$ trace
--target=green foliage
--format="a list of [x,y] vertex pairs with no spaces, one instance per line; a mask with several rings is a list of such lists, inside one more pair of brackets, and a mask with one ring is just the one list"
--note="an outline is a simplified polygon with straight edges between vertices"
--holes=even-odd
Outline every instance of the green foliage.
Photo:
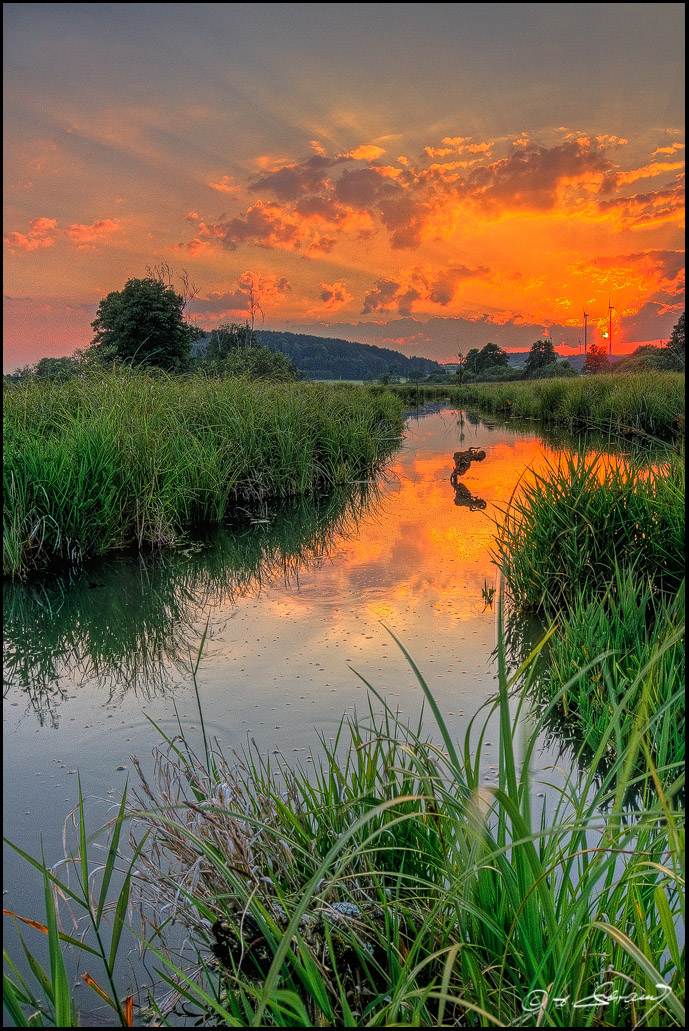
[[681,359],[682,368],[684,367],[685,345],[685,314],[683,311],[674,328],[668,343],[668,348],[674,352],[677,357]]
[[507,367],[501,366],[489,367],[483,372],[473,375],[467,374],[465,381],[468,383],[479,382],[508,382],[515,381],[521,378],[521,372],[513,367],[508,365]]
[[582,374],[587,375],[596,375],[610,371],[610,364],[604,345],[590,344],[582,370]]
[[509,365],[509,358],[507,353],[494,343],[487,343],[480,351],[476,348],[471,349],[467,354],[465,367],[467,375],[471,375],[477,378],[482,378],[484,374],[489,373],[496,369],[507,369]]
[[79,373],[80,369],[80,364],[75,358],[69,357],[60,357],[56,358],[43,358],[38,361],[34,368],[34,373],[38,379],[45,379],[53,381],[63,381]]
[[[121,1027],[132,1027],[133,993],[123,998],[116,986],[115,966],[120,977],[122,964],[117,962],[130,899],[132,876],[139,852],[146,839],[124,861],[124,876],[118,892],[112,878],[122,860],[119,850],[127,805],[126,787],[113,828],[102,829],[94,835],[108,839],[96,862],[89,855],[89,844],[93,852],[93,840],[87,836],[83,799],[79,780],[79,802],[76,815],[78,840],[77,850],[67,860],[70,875],[63,881],[47,866],[43,857],[39,861],[10,842],[9,846],[43,876],[46,924],[12,913],[22,950],[33,978],[25,977],[5,951],[5,962],[10,972],[4,974],[3,1003],[11,1018],[11,1026],[71,1028],[85,1025],[80,1022],[66,967],[63,945],[79,954],[90,968],[95,961],[104,974],[104,988],[87,969],[81,975],[83,982],[112,1009],[114,1022]],[[19,931],[19,922],[48,937],[49,971],[45,970]],[[68,902],[72,923],[77,912],[87,928],[71,935],[60,929],[63,925],[58,908],[58,899]],[[96,895],[96,876],[101,881]]]
[[635,349],[632,353],[615,364],[612,371],[619,373],[642,372],[646,370],[653,370],[684,371],[685,363],[685,313],[683,312],[673,329],[672,335],[666,346],[642,345]]
[[[409,653],[400,644],[436,724],[437,745],[420,728],[405,726],[372,685],[369,717],[344,721],[331,744],[322,739],[321,758],[307,771],[280,758],[264,762],[254,753],[225,755],[204,730],[201,754],[193,752],[181,723],[174,741],[162,731],[153,778],[142,779],[138,800],[122,802],[105,862],[90,903],[61,881],[58,887],[75,906],[87,905],[90,924],[101,932],[115,853],[126,821],[131,821],[139,853],[124,868],[138,873],[117,892],[111,943],[61,939],[61,944],[105,965],[107,984],[103,991],[120,1026],[131,1025],[131,1012],[113,974],[121,946],[121,922],[127,900],[148,915],[146,957],[159,985],[148,1011],[162,1027],[178,1024],[180,1003],[190,1024],[237,1027],[530,1026],[684,1026],[683,868],[684,852],[678,764],[665,771],[668,789],[657,784],[646,741],[663,721],[649,722],[648,665],[642,662],[626,697],[615,707],[585,774],[572,773],[552,794],[550,810],[534,811],[535,782],[530,772],[547,711],[526,734],[517,715],[526,705],[538,649],[512,679],[508,678],[501,634],[497,697],[474,719],[463,742],[454,741],[436,701]],[[34,990],[9,957],[4,999],[11,1014],[38,1013],[37,1025],[69,1026],[37,998],[61,981],[58,966]],[[499,763],[494,782],[486,783],[478,759],[491,715],[500,719]],[[80,806],[79,841],[71,862],[82,883],[98,875],[92,864]],[[627,699],[635,699],[637,719],[619,754],[609,759],[609,744],[621,741]],[[196,952],[179,952],[179,927]],[[202,725],[197,659],[193,673]],[[598,992],[603,1002],[581,1009]],[[169,916],[151,926],[151,912]],[[68,991],[62,999],[64,1018],[70,1003]],[[636,774],[642,759],[648,772]]]
[[303,375],[288,355],[261,345],[257,336],[249,325],[226,324],[213,331],[196,361],[198,368],[211,375],[245,376],[251,379],[261,379],[285,382],[301,379]]
[[[418,389],[419,403],[443,400],[463,408],[470,407],[493,416],[536,419],[547,425],[560,425],[572,430],[588,428],[642,438],[646,435],[666,437],[684,436],[685,388],[684,374],[648,372],[643,375],[609,376],[569,376],[522,382],[486,384],[467,384],[462,388],[422,386]],[[416,388],[395,387],[391,389],[408,404],[416,403]]]
[[[639,717],[642,692],[649,707],[646,717],[650,722],[648,745],[661,779],[666,780],[668,770],[673,778],[676,763],[684,761],[685,744],[684,739],[685,713],[681,693],[685,680],[685,649],[684,645],[685,605],[683,582],[676,595],[660,595],[652,580],[639,576],[632,560],[623,570],[618,568],[604,595],[597,595],[584,591],[575,596],[569,609],[560,615],[558,630],[551,643],[547,668],[541,688],[546,698],[561,698],[562,714],[570,733],[575,722],[582,737],[594,750],[605,737],[612,712],[622,703],[621,722],[621,741],[628,740]],[[608,753],[617,755],[618,743],[611,740]],[[630,685],[635,685],[637,694],[630,694]],[[679,696],[679,705],[672,701]]]
[[538,379],[569,377],[576,376],[577,372],[567,360],[563,360],[555,361],[537,368],[533,373],[531,378]]
[[439,363],[427,358],[406,355],[391,349],[334,338],[319,337],[314,335],[264,330],[257,330],[256,335],[262,345],[287,354],[306,377],[311,379],[334,380],[379,380],[383,374],[390,375],[394,370],[400,377],[407,377],[415,370],[426,375],[433,371],[441,372],[442,368]]
[[496,557],[518,606],[543,613],[552,620],[569,611],[580,594],[591,600],[603,596],[614,581],[617,569],[633,566],[636,578],[652,584],[655,591],[676,592],[684,576],[684,462],[675,454],[649,468],[633,462],[581,454],[561,459],[540,473],[527,476],[498,529]]
[[525,378],[530,378],[534,376],[542,369],[546,366],[557,363],[557,355],[555,351],[553,342],[550,338],[538,340],[532,345],[523,368],[523,373]]
[[260,383],[234,377],[178,379],[122,370],[56,384],[34,381],[13,385],[5,391],[3,566],[5,574],[22,575],[56,561],[74,564],[125,545],[164,547],[180,541],[186,528],[199,524],[216,525],[247,502],[314,494],[369,475],[384,459],[401,431],[401,402],[390,395],[348,385]]
[[190,365],[191,345],[196,331],[184,321],[185,298],[159,278],[149,276],[143,279],[129,279],[122,290],[109,293],[100,303],[92,326],[95,332],[90,351],[104,364],[115,362],[140,367],[152,366],[173,372],[184,371]]

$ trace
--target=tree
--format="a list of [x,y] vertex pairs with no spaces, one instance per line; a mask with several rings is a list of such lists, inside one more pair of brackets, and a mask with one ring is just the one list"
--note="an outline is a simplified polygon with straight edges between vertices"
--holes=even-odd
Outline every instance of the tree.
[[[101,361],[129,363],[136,366],[151,366],[173,371],[182,371],[189,367],[192,341],[198,332],[184,320],[184,311],[189,301],[188,282],[183,280],[187,296],[175,291],[169,282],[169,266],[147,269],[147,278],[128,280],[123,290],[111,292],[99,304],[95,319],[91,325],[96,332],[90,348]],[[161,272],[168,272],[167,284]]]
[[79,363],[74,357],[44,357],[37,362],[34,368],[34,374],[38,379],[49,380],[55,382],[63,382],[77,374],[79,370]]
[[211,332],[203,352],[202,364],[206,366],[216,365],[221,366],[234,351],[260,346],[260,341],[249,324],[224,323]]
[[480,353],[479,348],[472,348],[468,351],[464,361],[464,370],[467,375],[473,375],[477,370],[477,366]]
[[685,313],[683,312],[674,328],[670,339],[667,346],[673,353],[677,360],[679,366],[683,369],[685,361]]
[[527,357],[524,367],[524,374],[525,378],[530,378],[536,375],[540,369],[546,366],[557,362],[557,357],[552,340],[548,339],[540,339],[533,344]]
[[507,352],[494,343],[488,342],[481,350],[476,361],[476,371],[482,373],[497,368],[505,368],[509,366],[509,358]]
[[456,374],[457,378],[458,378],[460,387],[462,386],[464,379],[468,359],[468,355],[466,355],[460,350],[458,353],[458,358]]
[[600,374],[610,371],[610,366],[604,345],[592,344],[589,348],[582,370],[582,374]]

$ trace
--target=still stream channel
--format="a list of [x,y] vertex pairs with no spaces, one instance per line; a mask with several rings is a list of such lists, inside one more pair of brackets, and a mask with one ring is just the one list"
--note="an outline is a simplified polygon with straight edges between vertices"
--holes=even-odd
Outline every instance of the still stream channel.
[[[197,676],[207,729],[228,751],[255,742],[259,751],[306,764],[318,759],[319,737],[333,738],[343,714],[366,714],[369,702],[362,674],[410,722],[419,717],[422,692],[386,626],[393,630],[413,655],[458,740],[470,719],[495,689],[497,600],[488,605],[484,593],[498,584],[491,556],[495,520],[527,467],[537,468],[550,459],[558,446],[535,431],[500,426],[449,409],[408,417],[403,444],[376,485],[354,484],[352,496],[319,506],[299,504],[277,512],[256,512],[237,534],[225,531],[163,557],[109,559],[61,582],[11,586],[5,591],[4,835],[36,856],[42,843],[49,864],[62,856],[63,821],[76,802],[79,770],[91,830],[104,824],[127,778],[135,780],[131,754],[145,762],[159,739],[147,715],[171,735],[176,731],[175,704],[187,728],[200,728],[189,668],[208,620],[208,633]],[[42,884],[24,862],[5,850],[4,906],[23,915],[42,918]],[[456,492],[450,481],[455,450],[484,448],[487,458],[470,466]],[[486,736],[481,760],[486,784],[494,779],[498,752],[497,724]],[[551,740],[541,753],[535,775],[551,781],[559,747]]]

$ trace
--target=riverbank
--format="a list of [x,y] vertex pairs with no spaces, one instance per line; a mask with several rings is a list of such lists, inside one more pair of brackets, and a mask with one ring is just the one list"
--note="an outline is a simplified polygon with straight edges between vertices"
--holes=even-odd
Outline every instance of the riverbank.
[[163,547],[176,544],[190,527],[218,525],[239,510],[253,511],[266,500],[314,495],[353,480],[371,476],[398,442],[402,432],[402,404],[394,396],[344,384],[271,384],[237,379],[176,378],[132,373],[112,372],[61,384],[28,382],[9,386],[4,391],[4,476],[3,573],[17,578],[56,563],[78,565],[86,559],[127,547]]
[[[604,740],[608,754],[618,754],[642,721],[647,727],[644,742],[646,761],[655,763],[661,783],[674,779],[684,756],[685,496],[684,456],[669,450],[653,462],[581,453],[551,463],[534,476],[525,477],[498,525],[494,550],[516,613],[535,613],[555,629],[546,661],[536,682],[536,692],[548,706],[556,703],[563,723],[595,751]],[[619,718],[620,739],[608,736],[611,719]],[[642,667],[646,672],[642,682],[637,678]]]
[[385,388],[401,397],[406,406],[445,399],[458,408],[474,408],[480,412],[508,418],[534,419],[547,425],[558,425],[574,431],[589,429],[642,438],[647,435],[668,439],[683,438],[685,411],[685,373],[665,373],[649,371],[643,374],[605,375],[494,384],[472,384],[461,386],[415,386],[410,384]]
[[[516,441],[514,432],[444,417],[421,416],[397,459],[406,486],[388,495],[389,504],[352,543],[351,561],[326,562],[320,593],[304,568],[296,591],[279,595],[266,589],[245,604],[212,613],[198,675],[172,707],[168,696],[145,711],[163,733],[152,770],[149,738],[136,737],[125,698],[101,722],[90,767],[79,744],[61,743],[88,794],[120,799],[127,755],[137,754],[151,795],[130,776],[118,840],[151,832],[123,896],[111,870],[130,870],[131,853],[107,866],[108,852],[93,851],[87,865],[92,895],[113,905],[73,905],[91,926],[84,943],[104,955],[81,951],[81,965],[113,1003],[110,1022],[143,1023],[154,1015],[125,966],[125,903],[142,902],[153,938],[147,963],[171,979],[150,992],[171,1023],[235,1026],[486,1026],[572,1026],[584,1014],[612,1026],[676,1026],[682,1021],[682,819],[678,771],[660,791],[645,749],[658,732],[646,659],[629,676],[629,705],[623,696],[606,720],[594,757],[572,748],[543,764],[543,734],[563,698],[557,694],[530,720],[537,675],[528,663],[520,698],[507,670],[505,634],[499,631],[497,664],[487,658],[495,642],[495,613],[482,610],[481,586],[495,570],[476,559],[491,546],[491,524],[485,513],[455,505],[449,477],[454,450],[472,444],[486,449],[488,458],[465,475],[473,492],[504,508],[525,465],[548,477],[542,440]],[[102,995],[62,980],[59,1015],[42,985],[28,978],[17,1008],[41,1012],[45,1024],[63,1025],[70,995],[89,1024],[89,998],[101,1003]],[[118,625],[107,606],[125,591],[107,581],[85,584],[84,596],[96,612],[73,632],[74,649],[82,656],[84,638]],[[580,532],[570,480],[561,502],[554,500],[547,552],[533,562],[560,561],[552,539],[559,540],[566,560],[569,535]],[[26,727],[11,782],[30,751],[26,781],[35,792],[39,737]],[[592,496],[584,518],[613,542],[611,523],[603,523],[611,492]],[[381,617],[394,626],[415,657],[415,666],[388,640],[390,656],[379,641]],[[61,721],[88,705],[85,691],[76,691]],[[351,693],[333,694],[335,666],[351,681]],[[174,915],[189,944],[184,954],[175,951],[180,939],[166,919]],[[345,661],[370,684],[371,713],[367,715],[363,688]],[[42,917],[12,896],[5,903],[16,913]],[[426,701],[424,721],[419,729],[413,690]],[[252,747],[240,758],[234,754],[246,727]],[[35,927],[22,931],[31,949],[44,939]],[[26,807],[43,834],[37,800]],[[89,840],[93,816],[82,834],[77,810],[77,839]],[[152,639],[167,646],[167,634],[153,628]],[[152,585],[160,603],[169,603],[158,582]],[[562,454],[548,451],[548,462],[556,466]],[[284,630],[294,620],[292,648]],[[639,994],[656,996],[639,1006]],[[181,590],[194,594],[188,577]]]

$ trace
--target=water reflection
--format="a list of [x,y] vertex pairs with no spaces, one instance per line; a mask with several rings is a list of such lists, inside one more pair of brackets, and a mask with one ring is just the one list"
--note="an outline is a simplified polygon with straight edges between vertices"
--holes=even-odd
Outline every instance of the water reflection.
[[172,553],[119,556],[48,582],[9,585],[3,601],[5,695],[11,685],[22,688],[42,723],[57,721],[55,707],[75,684],[93,680],[108,691],[107,703],[131,690],[147,698],[165,691],[174,681],[176,672],[188,672],[190,650],[198,646],[199,624],[214,608],[260,592],[265,586],[297,582],[301,571],[326,560],[334,546],[354,536],[363,514],[373,514],[380,499],[380,488],[374,484],[359,483],[314,503],[300,500],[236,529],[219,531]]
[[[8,687],[28,700],[43,724],[55,726],[58,704],[87,682],[104,688],[103,705],[124,698],[161,696],[172,684],[188,683],[189,650],[194,654],[208,615],[212,632],[203,655],[219,681],[232,670],[272,684],[287,684],[297,666],[326,670],[328,691],[349,698],[351,678],[343,658],[380,667],[380,621],[387,623],[434,675],[449,712],[480,703],[493,676],[490,655],[494,642],[494,621],[482,595],[497,578],[493,558],[495,523],[526,468],[537,472],[558,452],[571,450],[572,441],[561,434],[547,435],[481,421],[448,409],[430,414],[417,413],[409,422],[404,447],[394,456],[383,491],[367,482],[311,505],[302,502],[256,518],[237,532],[221,532],[196,545],[162,556],[113,558],[75,576],[39,584],[9,586],[4,598],[4,661]],[[511,631],[516,647],[524,647],[529,637],[523,625]],[[312,712],[321,714],[325,695],[315,692]],[[239,720],[240,694],[235,681],[232,698]],[[253,708],[258,700],[247,690],[246,702]],[[251,605],[236,602],[249,595]],[[223,634],[229,618],[233,629]]]

